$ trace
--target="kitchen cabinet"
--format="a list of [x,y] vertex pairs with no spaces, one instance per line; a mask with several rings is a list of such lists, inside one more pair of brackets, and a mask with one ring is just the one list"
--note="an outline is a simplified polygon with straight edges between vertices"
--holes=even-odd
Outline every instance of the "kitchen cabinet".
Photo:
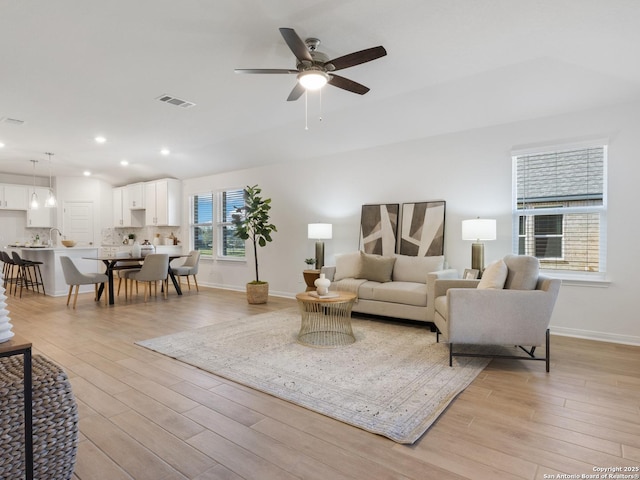
[[181,184],[179,180],[171,179],[163,179],[145,183],[145,226],[176,226],[180,224],[180,214]]
[[124,187],[117,187],[113,189],[113,210],[114,220],[113,224],[115,228],[134,227],[143,227],[143,211],[131,210],[129,207],[129,191],[127,187]]
[[145,186],[144,182],[138,182],[140,183],[130,184],[125,187],[127,195],[127,203],[124,205],[128,205],[128,209],[138,210],[145,209]]
[[9,210],[22,210],[26,211],[28,208],[28,190],[27,186],[19,185],[12,185],[6,184],[4,185],[0,185],[0,209]]
[[[35,187],[35,191],[38,198],[39,207],[35,209],[31,208],[30,203],[27,212],[27,227],[31,227],[52,228],[52,208],[45,207],[45,202],[49,195],[49,188],[43,188]],[[29,201],[34,191],[34,187],[29,187],[27,196]]]

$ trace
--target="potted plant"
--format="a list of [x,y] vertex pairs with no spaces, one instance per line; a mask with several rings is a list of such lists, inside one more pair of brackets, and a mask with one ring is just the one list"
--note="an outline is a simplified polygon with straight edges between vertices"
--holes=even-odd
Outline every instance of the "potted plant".
[[312,269],[315,264],[315,258],[308,258],[304,260],[305,264],[306,264],[308,269]]
[[272,240],[271,233],[277,231],[276,227],[269,222],[269,211],[271,207],[271,198],[261,198],[261,188],[256,185],[245,187],[244,196],[245,203],[244,207],[238,208],[232,215],[232,222],[235,228],[234,235],[243,240],[251,240],[253,246],[255,269],[255,280],[246,284],[248,303],[253,304],[266,303],[268,298],[268,282],[261,281],[259,275],[258,246],[263,247]]

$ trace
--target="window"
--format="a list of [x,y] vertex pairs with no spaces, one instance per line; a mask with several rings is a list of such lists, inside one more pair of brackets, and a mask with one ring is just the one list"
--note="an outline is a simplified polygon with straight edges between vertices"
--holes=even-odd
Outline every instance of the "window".
[[513,155],[514,177],[514,252],[536,256],[540,260],[542,268],[575,272],[605,272],[606,160],[607,149],[605,145],[592,146]]
[[194,195],[191,198],[191,226],[193,242],[193,248],[200,251],[202,255],[212,255],[213,247],[213,193]]
[[232,223],[232,214],[238,209],[244,206],[244,189],[236,189],[234,190],[228,190],[220,192],[219,196],[220,200],[220,212],[218,226],[218,236],[219,240],[218,257],[229,258],[244,258],[245,254],[245,244],[244,240],[236,238],[234,234],[235,228]]
[[[245,254],[245,245],[243,240],[237,239],[234,235],[234,229],[231,215],[236,209],[244,206],[244,191],[240,189],[220,191],[216,194],[210,193],[199,194],[191,196],[191,232],[193,240],[193,248],[200,251],[201,255],[213,256],[215,251],[218,258],[226,258],[243,259]],[[216,233],[214,245],[214,225]],[[213,208],[217,205],[218,209]]]

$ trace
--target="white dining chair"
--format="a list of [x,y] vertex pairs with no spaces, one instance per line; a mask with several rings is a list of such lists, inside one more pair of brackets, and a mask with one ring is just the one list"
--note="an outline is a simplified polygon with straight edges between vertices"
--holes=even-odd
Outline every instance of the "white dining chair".
[[76,309],[77,298],[80,285],[87,285],[94,284],[95,295],[94,299],[97,300],[98,296],[98,288],[101,283],[104,289],[105,305],[108,301],[108,290],[106,286],[108,279],[107,275],[102,273],[83,273],[79,271],[71,259],[66,256],[61,256],[60,259],[66,283],[69,285],[69,289],[67,301],[67,307],[69,304],[74,285],[75,287],[75,292],[73,304],[73,308]]
[[145,258],[140,271],[128,275],[128,279],[131,280],[129,287],[129,295],[133,296],[133,281],[141,282],[145,282],[144,297],[146,303],[152,286],[154,286],[154,293],[157,297],[157,282],[162,280],[165,300],[167,297],[168,284],[167,283],[169,263],[169,255],[165,254],[148,254]]
[[172,268],[172,273],[178,277],[179,286],[182,282],[180,280],[182,276],[186,277],[189,290],[191,289],[189,278],[189,276],[193,276],[194,283],[197,291],[199,291],[199,289],[196,276],[198,272],[198,268],[200,255],[200,251],[196,250],[192,250],[182,265]]

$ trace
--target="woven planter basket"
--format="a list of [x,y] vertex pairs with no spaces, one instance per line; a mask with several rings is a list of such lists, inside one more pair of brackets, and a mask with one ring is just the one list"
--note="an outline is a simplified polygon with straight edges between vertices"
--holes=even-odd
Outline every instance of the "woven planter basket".
[[[67,375],[60,367],[40,355],[34,355],[32,359],[33,383],[33,437],[34,459],[34,478],[38,480],[70,480],[75,466],[78,441],[78,413],[76,404]],[[0,358],[0,479],[11,480],[25,478],[24,449],[23,355]]]
[[246,290],[247,300],[249,304],[262,304],[267,303],[268,300],[269,284],[265,282],[260,284],[246,283]]

